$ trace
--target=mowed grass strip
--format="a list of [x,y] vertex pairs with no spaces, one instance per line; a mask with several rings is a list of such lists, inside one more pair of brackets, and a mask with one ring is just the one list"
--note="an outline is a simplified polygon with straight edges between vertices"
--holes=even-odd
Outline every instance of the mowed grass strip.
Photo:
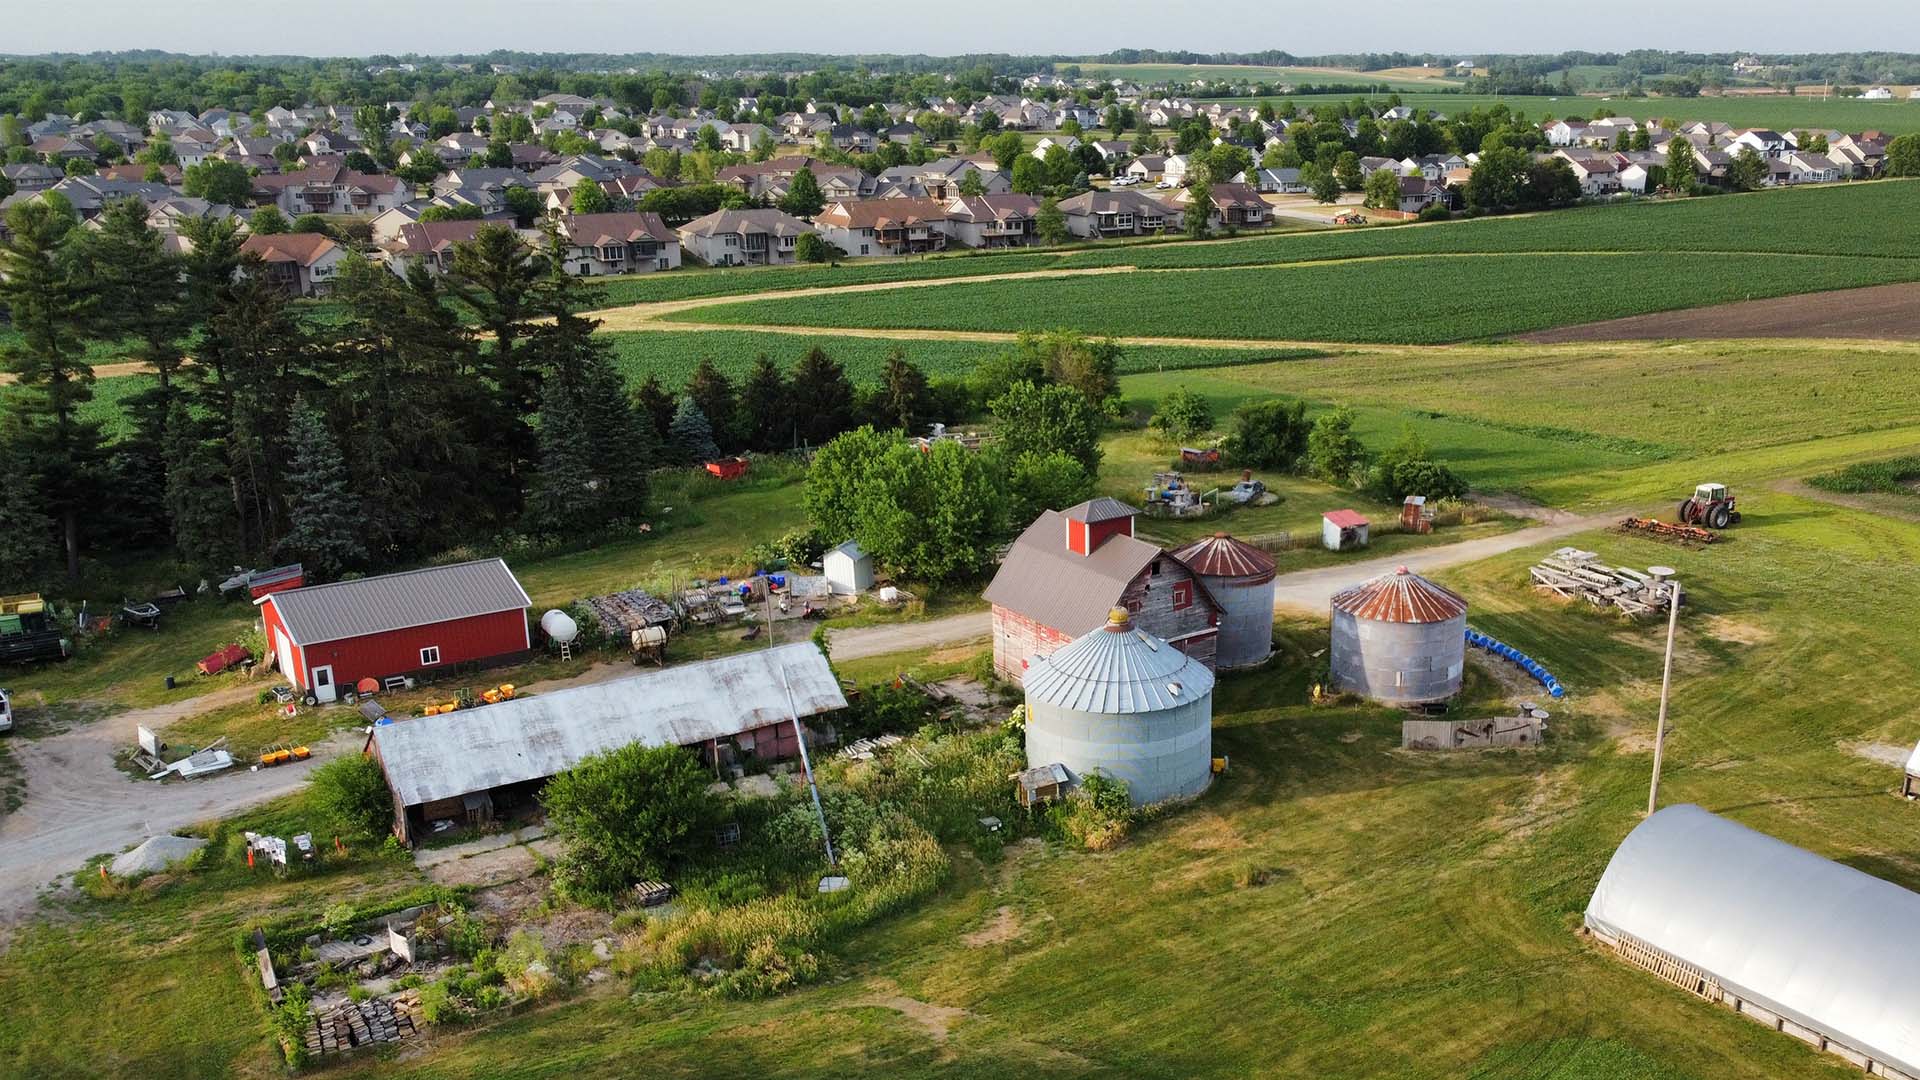
[[1064,327],[1092,334],[1329,342],[1435,344],[1494,337],[1574,323],[1742,300],[1920,279],[1920,261],[1745,255],[1635,254],[1438,256],[1198,273],[1143,272],[1131,275],[964,283],[902,295],[891,290],[722,304],[672,313],[670,319],[705,323],[980,331]]

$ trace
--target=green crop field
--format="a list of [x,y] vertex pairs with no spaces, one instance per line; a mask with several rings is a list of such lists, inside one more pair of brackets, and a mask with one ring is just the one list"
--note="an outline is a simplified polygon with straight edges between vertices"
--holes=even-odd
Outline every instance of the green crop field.
[[[1474,108],[1500,104],[1535,121],[1553,117],[1575,116],[1590,117],[1601,108],[1642,119],[1672,118],[1683,122],[1699,119],[1724,121],[1736,127],[1763,127],[1784,131],[1836,129],[1853,133],[1875,129],[1892,135],[1920,130],[1920,103],[1907,100],[1873,101],[1835,97],[1735,95],[1722,97],[1633,99],[1617,95],[1565,97],[1400,92],[1403,104],[1448,115]],[[1318,101],[1346,101],[1350,95],[1319,96],[1305,95],[1282,99],[1236,99],[1244,103],[1290,100],[1304,110]]]
[[1920,260],[1687,254],[1430,256],[1195,273],[1140,271],[1121,280],[1100,276],[1030,281],[965,282],[903,296],[883,291],[723,304],[673,313],[669,319],[725,325],[761,324],[890,329],[918,328],[975,331],[1063,327],[1094,334],[1306,341],[1432,344],[1495,337],[1573,323],[1741,300],[1920,279]]

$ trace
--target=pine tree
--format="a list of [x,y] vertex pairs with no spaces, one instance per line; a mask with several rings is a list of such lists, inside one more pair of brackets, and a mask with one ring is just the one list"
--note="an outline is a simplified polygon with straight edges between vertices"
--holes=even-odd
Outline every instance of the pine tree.
[[1183,223],[1186,234],[1193,239],[1205,239],[1211,235],[1210,217],[1213,211],[1209,185],[1203,182],[1197,182],[1188,188],[1186,204],[1183,209]]
[[664,442],[667,438],[671,422],[677,406],[676,400],[661,384],[656,374],[650,372],[639,388],[633,393],[633,406],[650,424],[657,440]]
[[669,445],[673,458],[679,462],[693,464],[717,459],[721,453],[715,443],[711,423],[691,397],[682,396],[679,400],[669,431]]
[[929,384],[925,373],[905,359],[903,351],[895,348],[887,359],[883,375],[883,384],[879,400],[880,421],[909,433],[917,431],[926,407]]
[[233,544],[234,528],[231,506],[223,490],[226,481],[220,460],[205,440],[199,425],[194,422],[184,402],[176,399],[168,413],[161,436],[165,473],[165,505],[175,548],[183,557],[202,565],[223,565],[236,555]]
[[742,436],[748,448],[764,451],[780,449],[791,442],[792,420],[786,380],[774,363],[764,352],[757,357],[753,368],[742,385],[739,397],[742,417]]
[[26,472],[26,464],[8,445],[0,444],[0,475],[6,476],[6,483],[0,483],[0,522],[6,522],[0,530],[0,580],[17,590],[37,581],[49,562],[53,551],[54,524],[42,510],[37,479]]
[[297,396],[288,417],[292,455],[287,471],[289,529],[278,547],[285,556],[299,559],[313,575],[323,578],[336,578],[341,572],[363,565],[369,556],[361,537],[346,465],[322,412]]
[[789,381],[788,407],[793,415],[797,437],[808,445],[819,446],[852,427],[855,396],[854,388],[841,365],[816,346],[807,351],[797,363]]
[[76,265],[68,242],[77,222],[45,200],[15,205],[6,215],[10,236],[0,250],[0,308],[7,310],[18,341],[0,349],[0,365],[15,375],[18,389],[5,399],[4,427],[25,472],[40,477],[40,497],[47,513],[60,523],[69,581],[78,581],[82,546],[81,519],[97,508],[105,446],[99,425],[81,419],[80,409],[92,399],[93,369],[85,360],[86,337],[98,303]]
[[684,388],[684,394],[691,399],[710,423],[715,443],[724,448],[739,445],[736,430],[738,412],[736,391],[731,381],[715,366],[710,358],[703,357]]
[[549,267],[534,257],[513,230],[503,225],[486,225],[478,229],[473,240],[455,246],[451,271],[446,280],[446,289],[478,315],[479,325],[487,331],[493,346],[483,354],[482,371],[497,393],[510,419],[497,433],[493,446],[504,458],[511,476],[530,468],[536,449],[533,422],[541,400],[539,364],[520,354],[519,343],[535,331],[534,321],[542,311],[541,289]]

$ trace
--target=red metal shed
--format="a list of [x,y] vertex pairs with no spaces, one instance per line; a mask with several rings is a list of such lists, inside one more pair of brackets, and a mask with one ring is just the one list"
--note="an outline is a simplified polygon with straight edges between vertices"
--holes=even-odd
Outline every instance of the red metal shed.
[[267,640],[283,675],[293,686],[320,701],[334,701],[340,685],[351,687],[364,678],[379,679],[432,672],[463,663],[497,663],[517,658],[530,651],[529,597],[502,560],[493,558],[272,593],[259,600]]

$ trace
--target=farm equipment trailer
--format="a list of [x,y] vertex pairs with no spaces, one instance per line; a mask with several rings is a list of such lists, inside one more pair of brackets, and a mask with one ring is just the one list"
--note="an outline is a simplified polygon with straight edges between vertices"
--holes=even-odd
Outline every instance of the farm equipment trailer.
[[66,658],[71,652],[71,642],[62,633],[51,617],[45,602],[39,594],[20,594],[0,597],[0,664],[28,663],[41,660]]

